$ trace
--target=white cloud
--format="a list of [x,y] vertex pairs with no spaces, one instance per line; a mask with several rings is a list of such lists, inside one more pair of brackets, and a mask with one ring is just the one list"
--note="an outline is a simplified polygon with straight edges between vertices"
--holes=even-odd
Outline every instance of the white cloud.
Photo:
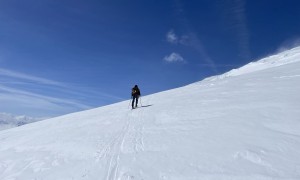
[[171,30],[167,33],[166,37],[168,42],[172,43],[173,44],[177,44],[178,42],[178,38],[176,34],[175,34],[173,30]]
[[174,30],[170,30],[166,35],[167,42],[171,43],[172,44],[178,44],[187,46],[189,41],[189,36],[185,34],[186,35],[177,36],[179,35],[175,34]]
[[167,63],[180,62],[185,62],[184,58],[179,54],[177,53],[172,52],[174,53],[172,53],[169,55],[164,57],[164,61],[169,62]]

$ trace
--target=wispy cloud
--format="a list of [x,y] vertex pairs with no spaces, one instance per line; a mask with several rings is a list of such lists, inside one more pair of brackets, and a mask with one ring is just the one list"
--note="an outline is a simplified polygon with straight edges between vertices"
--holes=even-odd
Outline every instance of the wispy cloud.
[[174,53],[169,54],[171,55],[165,56],[163,60],[169,63],[180,62],[186,62],[182,56],[180,54],[173,52]]
[[186,46],[189,46],[196,50],[202,57],[201,59],[208,64],[209,64],[209,67],[216,73],[218,72],[217,67],[215,63],[212,59],[208,54],[205,49],[201,41],[195,33],[190,33],[188,37],[190,38],[186,40]]
[[34,116],[53,116],[60,115],[81,110],[89,109],[93,107],[89,101],[99,99],[108,99],[123,100],[123,99],[110,94],[85,87],[77,86],[55,81],[48,79],[39,77],[6,69],[0,68],[0,99],[1,103],[0,107],[1,111],[6,110],[5,112],[19,114]]
[[[166,37],[168,42],[174,44],[183,46],[190,47],[194,49],[202,56],[202,60],[204,60],[214,72],[217,72],[217,67],[213,64],[216,64],[214,62],[206,52],[204,47],[199,39],[195,33],[184,34],[184,35],[179,36],[176,34],[174,30],[170,30],[167,34]],[[165,56],[164,61],[171,63],[172,62],[186,62],[186,61],[182,56],[177,53],[174,52],[167,56]]]
[[44,84],[53,85],[63,87],[67,87],[62,83],[61,83],[51,80],[34,76],[18,72],[5,69],[1,68],[0,69],[0,76],[6,76],[12,78],[27,80],[32,82]]
[[200,57],[199,56],[199,61],[206,62],[204,63],[208,64],[212,71],[216,73],[218,72],[216,65],[215,67],[215,63],[213,60],[207,52],[205,47],[202,42],[200,38],[198,37],[196,32],[187,18],[186,18],[183,4],[181,0],[174,0],[174,11],[180,24],[182,29],[185,29],[186,33],[177,36],[174,30],[168,32],[173,32],[177,38],[177,44],[192,48],[193,49],[197,51]]
[[171,43],[172,44],[177,44],[178,42],[178,38],[174,31],[175,30],[170,30],[166,35],[167,42]]
[[176,34],[174,30],[172,28],[171,30],[167,32],[166,37],[167,42],[172,43],[170,44],[174,44],[187,45],[189,40],[189,36],[186,34],[180,36]]
[[226,23],[227,23],[229,28],[233,30],[236,34],[236,37],[238,41],[239,50],[239,54],[242,59],[249,60],[251,57],[251,53],[249,44],[249,40],[250,34],[247,26],[246,7],[245,9],[246,4],[246,0],[230,0],[228,1],[224,1],[225,3],[223,8],[225,13],[224,15]]
[[245,0],[236,0],[235,2],[235,6],[233,10],[234,14],[236,17],[236,22],[238,33],[239,42],[241,54],[241,56],[247,60],[248,60],[252,57],[251,56],[249,45],[249,33],[246,20],[245,5],[246,4]]
[[[215,67],[222,67],[220,68],[227,67],[236,68],[241,66],[241,64],[214,64]],[[210,67],[213,65],[211,64],[198,64],[198,66],[205,67]]]
[[12,94],[17,95],[17,94],[23,96],[32,97],[36,98],[50,102],[60,104],[64,104],[74,106],[79,108],[82,109],[90,108],[90,106],[85,105],[81,103],[75,102],[74,100],[59,98],[52,97],[30,92],[29,91],[19,90],[15,88],[12,88],[5,86],[0,85],[0,91]]
[[66,99],[38,94],[12,88],[5,86],[0,86],[0,100],[1,102],[0,107],[1,111],[17,114],[28,115],[38,117],[48,117],[60,115],[73,112],[91,108],[91,106],[85,105],[82,103],[75,101],[77,100]]

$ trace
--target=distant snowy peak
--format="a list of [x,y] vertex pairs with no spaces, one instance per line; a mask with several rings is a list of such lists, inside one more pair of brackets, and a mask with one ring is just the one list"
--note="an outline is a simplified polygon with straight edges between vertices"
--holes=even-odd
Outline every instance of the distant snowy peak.
[[228,72],[221,75],[213,76],[205,79],[204,81],[212,81],[227,78],[225,77],[237,76],[254,72],[271,68],[280,66],[291,63],[298,62],[300,61],[300,46],[295,48],[282,52],[278,54],[267,57],[255,62],[252,62],[248,64],[237,69],[234,69]]
[[23,115],[22,116],[18,116],[6,113],[0,113],[0,130],[23,125],[34,122],[42,120],[47,118],[35,118]]

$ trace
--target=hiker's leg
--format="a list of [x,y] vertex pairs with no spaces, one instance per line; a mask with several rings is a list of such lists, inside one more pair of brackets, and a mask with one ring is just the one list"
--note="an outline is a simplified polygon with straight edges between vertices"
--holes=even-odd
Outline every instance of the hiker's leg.
[[132,108],[134,108],[135,95],[134,97],[133,95],[132,100]]
[[136,106],[137,108],[139,96],[137,96],[136,99]]

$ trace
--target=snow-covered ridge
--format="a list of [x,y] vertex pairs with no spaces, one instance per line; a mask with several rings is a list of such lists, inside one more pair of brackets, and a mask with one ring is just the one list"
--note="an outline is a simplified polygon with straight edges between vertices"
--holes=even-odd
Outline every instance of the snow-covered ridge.
[[270,56],[254,62],[249,63],[237,69],[234,69],[228,72],[221,75],[214,76],[204,79],[206,81],[213,81],[219,79],[223,79],[227,77],[236,76],[254,72],[271,68],[281,66],[287,64],[296,62],[300,61],[300,47],[296,47],[296,48],[291,49],[280,53],[275,55]]

